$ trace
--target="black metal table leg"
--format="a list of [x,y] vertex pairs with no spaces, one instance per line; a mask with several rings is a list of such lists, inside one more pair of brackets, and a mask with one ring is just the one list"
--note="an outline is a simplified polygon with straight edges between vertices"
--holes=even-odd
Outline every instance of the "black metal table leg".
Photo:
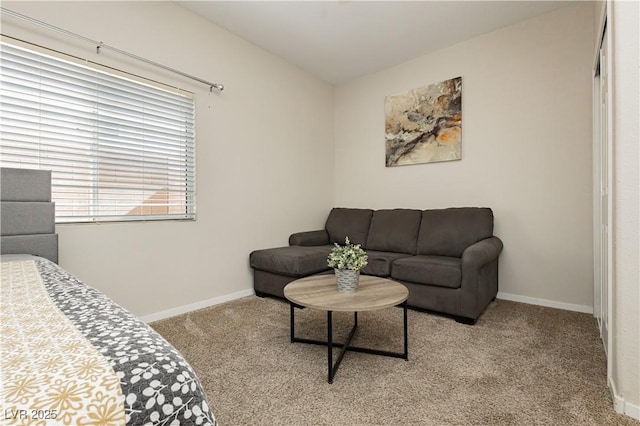
[[408,361],[408,326],[407,307],[407,303],[406,301],[402,304],[403,308],[403,312],[404,334],[404,359]]
[[328,383],[332,384],[335,372],[333,365],[333,352],[332,329],[332,311],[327,311],[327,337],[328,359]]
[[295,318],[294,304],[290,302],[290,340],[292,344],[295,340],[295,325],[294,316]]
[[[408,361],[408,327],[407,306],[406,302],[401,304],[403,308],[403,319],[404,349],[403,353],[393,352],[361,347],[350,346],[358,325],[358,312],[354,312],[354,321],[351,330],[344,343],[337,343],[333,342],[333,329],[332,331],[333,320],[332,311],[327,311],[327,341],[322,341],[296,337],[295,334],[295,309],[300,307],[293,303],[290,303],[290,338],[292,343],[296,342],[327,346],[327,375],[329,384],[333,383],[334,378],[346,352],[351,351],[379,355],[397,358],[402,358]],[[334,364],[333,360],[333,347],[342,348]]]

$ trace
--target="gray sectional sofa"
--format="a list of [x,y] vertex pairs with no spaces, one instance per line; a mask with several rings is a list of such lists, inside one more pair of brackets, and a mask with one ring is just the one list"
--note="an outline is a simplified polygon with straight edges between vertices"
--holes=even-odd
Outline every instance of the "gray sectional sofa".
[[331,273],[326,260],[334,242],[343,244],[347,235],[352,242],[360,244],[368,253],[368,264],[360,273],[388,278],[403,283],[409,290],[408,306],[453,315],[460,323],[473,324],[491,301],[495,299],[498,289],[498,259],[503,247],[502,241],[493,234],[493,211],[488,208],[465,207],[427,210],[398,209],[383,210],[332,208],[325,225],[326,229],[292,234],[289,239],[289,246],[254,251],[250,255],[250,264],[254,271],[254,287],[256,295],[282,297],[285,284],[302,277],[322,273]]

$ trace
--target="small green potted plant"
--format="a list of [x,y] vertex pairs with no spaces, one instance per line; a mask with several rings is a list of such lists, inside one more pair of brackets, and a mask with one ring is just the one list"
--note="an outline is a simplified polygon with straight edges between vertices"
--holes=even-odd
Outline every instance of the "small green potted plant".
[[366,252],[361,248],[360,244],[352,244],[347,236],[344,247],[335,243],[327,259],[328,266],[334,268],[338,291],[344,293],[351,293],[356,291],[358,283],[360,270],[368,264],[368,258]]

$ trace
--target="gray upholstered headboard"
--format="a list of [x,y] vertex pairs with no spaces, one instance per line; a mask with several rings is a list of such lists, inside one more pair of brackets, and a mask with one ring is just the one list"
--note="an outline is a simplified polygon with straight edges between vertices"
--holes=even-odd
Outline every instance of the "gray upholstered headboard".
[[55,232],[55,214],[54,205],[51,201],[51,172],[44,170],[35,170],[8,168],[0,168],[0,254],[29,254],[43,257],[58,263],[58,236]]

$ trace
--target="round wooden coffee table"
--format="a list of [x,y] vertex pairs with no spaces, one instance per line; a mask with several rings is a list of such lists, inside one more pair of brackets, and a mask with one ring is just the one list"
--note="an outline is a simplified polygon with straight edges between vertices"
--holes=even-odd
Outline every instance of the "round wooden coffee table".
[[[327,346],[328,362],[328,383],[332,382],[346,352],[351,351],[400,358],[408,360],[407,304],[408,290],[404,285],[391,280],[377,277],[360,275],[357,292],[351,293],[338,293],[334,275],[315,275],[291,282],[284,289],[284,294],[290,303],[290,332],[291,342],[307,343]],[[367,348],[349,346],[356,331],[358,324],[358,312],[370,311],[392,307],[400,305],[403,307],[404,343],[404,351],[400,353]],[[302,307],[325,311],[327,312],[327,342],[295,337],[295,309]],[[334,311],[354,313],[354,323],[345,343],[334,343],[332,335],[332,315]],[[333,347],[342,348],[335,363],[333,363]]]

